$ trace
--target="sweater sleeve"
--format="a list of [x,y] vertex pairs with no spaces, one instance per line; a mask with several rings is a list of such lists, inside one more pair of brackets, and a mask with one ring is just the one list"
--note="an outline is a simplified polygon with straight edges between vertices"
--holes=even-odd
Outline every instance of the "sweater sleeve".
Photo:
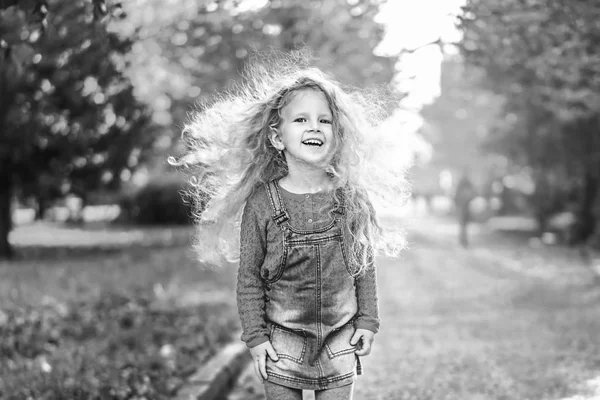
[[260,276],[260,270],[263,263],[266,251],[266,224],[260,220],[259,216],[249,199],[244,208],[241,222],[240,243],[240,261],[237,282],[237,304],[243,332],[241,338],[248,347],[253,347],[269,340],[268,331],[265,319],[265,307],[263,282]]
[[357,318],[354,325],[358,329],[367,329],[377,334],[380,326],[378,303],[378,291],[377,287],[375,262],[372,247],[367,252],[367,264],[364,271],[355,279],[358,308]]
[[[358,308],[358,313],[355,325],[356,329],[367,329],[377,334],[380,324],[378,302],[378,290],[376,278],[376,269],[374,251],[372,246],[366,247],[366,264],[362,272],[355,280]],[[375,213],[374,207],[368,199],[368,195],[365,191],[363,194],[367,199],[368,206],[371,213]]]

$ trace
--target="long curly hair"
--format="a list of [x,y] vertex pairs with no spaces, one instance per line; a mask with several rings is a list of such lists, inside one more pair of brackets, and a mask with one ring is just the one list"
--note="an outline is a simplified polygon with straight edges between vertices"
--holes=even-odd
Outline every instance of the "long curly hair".
[[390,149],[394,138],[382,133],[378,127],[387,115],[391,95],[380,89],[362,90],[347,88],[320,70],[312,66],[310,56],[300,51],[285,55],[255,56],[243,72],[241,82],[198,107],[184,127],[182,136],[188,150],[178,158],[169,157],[169,163],[182,169],[189,175],[191,186],[184,197],[192,203],[197,229],[194,247],[201,263],[217,265],[224,260],[234,262],[239,259],[239,227],[242,208],[251,194],[265,183],[287,175],[286,157],[274,148],[269,138],[271,130],[280,126],[282,110],[297,91],[310,89],[322,92],[329,104],[333,116],[332,127],[336,137],[333,155],[325,169],[335,189],[333,197],[343,196],[346,209],[346,227],[354,239],[350,245],[350,262],[360,270],[365,267],[372,248],[375,253],[395,254],[405,246],[404,235],[397,232],[385,233],[378,221],[369,193],[386,202],[396,202],[409,194],[403,167],[390,167],[377,162],[381,151]]

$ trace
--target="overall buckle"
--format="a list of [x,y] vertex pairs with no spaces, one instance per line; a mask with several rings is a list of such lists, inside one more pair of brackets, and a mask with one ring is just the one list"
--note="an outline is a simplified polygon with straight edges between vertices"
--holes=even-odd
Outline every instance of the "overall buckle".
[[277,225],[280,225],[290,219],[288,214],[286,210],[284,210],[278,214],[272,216],[272,217],[274,221]]

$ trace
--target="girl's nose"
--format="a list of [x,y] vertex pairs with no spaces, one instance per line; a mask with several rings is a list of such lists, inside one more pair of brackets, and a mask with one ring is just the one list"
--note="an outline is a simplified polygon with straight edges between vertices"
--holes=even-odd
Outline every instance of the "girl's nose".
[[311,132],[319,132],[321,131],[319,126],[318,123],[319,122],[311,122],[309,130]]

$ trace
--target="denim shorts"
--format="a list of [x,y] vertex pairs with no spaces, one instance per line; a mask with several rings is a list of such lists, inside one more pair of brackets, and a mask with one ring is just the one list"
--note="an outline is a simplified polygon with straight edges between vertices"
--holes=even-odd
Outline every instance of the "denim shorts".
[[362,370],[359,357],[355,353],[357,347],[350,344],[350,340],[355,330],[352,321],[332,332],[328,337],[319,352],[318,357],[313,366],[309,364],[307,354],[308,337],[301,329],[296,331],[274,324],[270,324],[270,336],[271,342],[279,358],[278,362],[274,362],[268,358],[266,366],[269,382],[298,389],[313,390],[324,390],[343,386],[353,383]]

